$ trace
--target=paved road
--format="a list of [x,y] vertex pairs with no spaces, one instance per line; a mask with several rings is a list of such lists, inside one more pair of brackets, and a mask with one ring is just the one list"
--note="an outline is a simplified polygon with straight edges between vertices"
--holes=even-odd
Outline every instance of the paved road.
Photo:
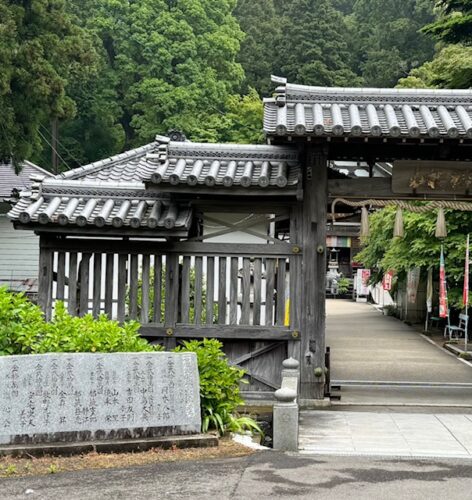
[[301,452],[320,454],[327,453],[361,455],[381,455],[411,457],[454,457],[472,460],[472,414],[435,413],[431,414],[424,413],[320,411],[306,411],[301,413],[299,441]]
[[[430,343],[412,328],[395,318],[384,316],[368,304],[354,302],[347,300],[327,300],[327,343],[331,348],[332,378],[345,381],[367,381],[384,382],[378,387],[355,385],[343,385],[341,403],[366,404],[379,404],[472,405],[472,366],[465,364],[454,356]],[[415,382],[416,386],[403,384],[392,386],[387,382]]]
[[275,452],[262,452],[250,457],[220,460],[155,464],[142,467],[100,471],[82,471],[32,478],[8,478],[0,481],[1,498],[5,500],[18,499],[66,499],[70,500],[147,499],[233,499],[258,500],[278,498],[291,499],[351,500],[355,497],[365,499],[390,499],[409,498],[430,500],[434,498],[463,499],[472,497],[472,460],[417,460],[381,459],[369,457],[346,457],[289,455]]

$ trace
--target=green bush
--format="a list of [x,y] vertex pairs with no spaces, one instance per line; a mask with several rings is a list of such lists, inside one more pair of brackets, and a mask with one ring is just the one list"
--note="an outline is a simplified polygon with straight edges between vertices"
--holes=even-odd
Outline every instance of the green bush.
[[46,322],[40,308],[32,303],[22,294],[9,293],[5,288],[0,288],[0,355],[17,354],[29,354],[53,352],[131,352],[160,350],[162,346],[153,346],[139,336],[139,323],[130,321],[122,325],[102,315],[96,320],[90,314],[83,317],[75,317],[68,314],[62,302],[57,302],[54,317],[51,322]]
[[236,407],[244,403],[240,394],[240,383],[244,383],[244,371],[229,364],[226,356],[222,350],[222,343],[215,339],[198,340],[186,341],[175,349],[176,352],[194,352],[197,356],[200,379],[200,394],[202,417],[202,427],[203,433],[214,427],[221,435],[228,431],[237,432],[244,430],[254,430],[262,434],[261,430],[255,421],[248,416],[240,417],[235,416]]
[[341,294],[345,294],[349,291],[349,287],[351,283],[351,281],[349,278],[345,277],[341,277],[338,282],[338,293]]
[[0,355],[20,354],[32,352],[30,346],[34,337],[40,332],[44,332],[45,328],[45,323],[43,314],[40,308],[32,303],[22,294],[11,293],[4,287],[0,287]]

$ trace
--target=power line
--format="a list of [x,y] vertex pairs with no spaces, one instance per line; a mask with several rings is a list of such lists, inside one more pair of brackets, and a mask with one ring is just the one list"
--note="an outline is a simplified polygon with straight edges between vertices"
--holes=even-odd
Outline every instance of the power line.
[[70,170],[71,168],[64,159],[59,153],[53,146],[46,138],[41,132],[39,129],[38,132],[39,134],[51,148],[55,153],[61,160],[66,167]]
[[[78,166],[82,166],[81,162],[77,160],[74,156],[70,151],[59,139],[60,138],[56,138],[57,143],[63,148],[66,152],[78,165]],[[52,137],[52,135],[49,129],[43,125],[41,123],[40,126],[42,128]]]

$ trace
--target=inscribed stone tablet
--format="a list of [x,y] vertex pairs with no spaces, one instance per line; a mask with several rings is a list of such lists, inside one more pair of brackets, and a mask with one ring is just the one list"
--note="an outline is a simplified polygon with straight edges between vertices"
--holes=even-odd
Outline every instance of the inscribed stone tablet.
[[0,391],[0,443],[4,444],[142,437],[197,433],[201,427],[198,367],[195,353],[127,353],[97,354],[87,353],[10,356],[0,357],[0,378],[3,382]]

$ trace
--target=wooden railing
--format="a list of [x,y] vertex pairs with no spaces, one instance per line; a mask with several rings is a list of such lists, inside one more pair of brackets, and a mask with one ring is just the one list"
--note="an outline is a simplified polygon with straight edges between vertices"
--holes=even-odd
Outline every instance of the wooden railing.
[[97,316],[102,313],[119,320],[134,319],[140,321],[142,334],[146,336],[200,337],[274,339],[293,339],[298,337],[299,304],[300,250],[298,246],[284,242],[265,244],[238,244],[187,242],[174,243],[147,241],[65,239],[43,239],[41,243],[40,301],[50,316],[56,300],[64,300],[71,314],[83,315],[89,313]]

